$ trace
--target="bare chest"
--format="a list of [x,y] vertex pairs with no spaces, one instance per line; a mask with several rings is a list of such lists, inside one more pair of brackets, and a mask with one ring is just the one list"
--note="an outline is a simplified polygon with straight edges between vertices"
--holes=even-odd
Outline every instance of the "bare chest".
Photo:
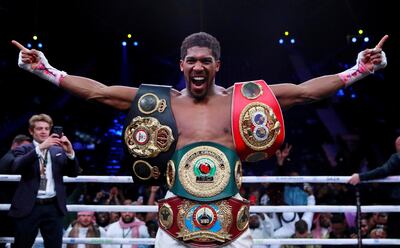
[[179,134],[179,139],[177,145],[178,149],[183,146],[194,142],[203,141],[209,141],[219,143],[231,148],[233,148],[233,144],[231,132],[231,104],[230,97],[225,96],[223,97],[219,97],[211,100],[206,103],[199,104],[192,101],[178,100],[172,102],[172,108],[177,125]]

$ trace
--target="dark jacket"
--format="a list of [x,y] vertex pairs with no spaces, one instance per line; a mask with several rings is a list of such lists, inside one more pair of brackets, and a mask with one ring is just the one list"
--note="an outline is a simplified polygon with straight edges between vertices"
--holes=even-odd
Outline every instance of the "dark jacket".
[[[14,217],[24,217],[30,214],[35,204],[40,182],[40,171],[39,160],[33,144],[17,147],[14,151],[15,159],[12,168],[12,173],[21,174],[21,179],[19,183],[15,194],[12,201],[9,216]],[[51,156],[52,166],[52,172],[54,180],[57,204],[60,210],[64,215],[67,213],[66,204],[66,196],[65,187],[63,183],[63,176],[77,177],[80,169],[76,157],[72,160],[67,157],[65,152],[60,146],[52,146],[49,150]]]
[[381,166],[374,169],[373,170],[362,173],[359,174],[360,180],[362,181],[376,179],[380,178],[384,178],[390,175],[395,175],[400,174],[400,153],[394,153],[396,154],[392,154],[388,161],[387,161]]

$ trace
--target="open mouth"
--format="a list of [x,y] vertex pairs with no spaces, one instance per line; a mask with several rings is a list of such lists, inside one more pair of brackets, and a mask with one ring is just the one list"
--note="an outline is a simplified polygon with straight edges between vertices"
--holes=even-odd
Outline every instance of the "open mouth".
[[193,85],[197,87],[201,87],[206,81],[206,79],[207,78],[198,76],[196,77],[191,77],[191,81]]

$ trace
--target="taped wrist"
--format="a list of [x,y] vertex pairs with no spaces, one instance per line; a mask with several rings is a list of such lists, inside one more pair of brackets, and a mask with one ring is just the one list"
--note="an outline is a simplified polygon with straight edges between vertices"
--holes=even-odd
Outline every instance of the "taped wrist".
[[65,71],[61,71],[51,66],[48,62],[46,58],[43,53],[39,51],[38,54],[39,58],[39,62],[38,63],[35,67],[30,64],[29,64],[22,62],[22,53],[20,52],[19,56],[18,65],[19,67],[32,73],[52,83],[57,86],[59,86],[60,82],[64,77],[68,75]]
[[359,80],[367,76],[372,73],[373,73],[373,71],[369,71],[368,69],[362,61],[362,56],[363,56],[362,52],[360,52],[357,58],[356,65],[338,74],[338,75],[344,83],[346,87],[351,86],[350,85]]

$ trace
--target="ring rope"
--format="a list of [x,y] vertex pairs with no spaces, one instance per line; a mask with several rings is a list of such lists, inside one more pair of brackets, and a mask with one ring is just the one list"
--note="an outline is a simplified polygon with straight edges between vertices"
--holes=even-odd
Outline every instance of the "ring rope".
[[[347,183],[351,176],[245,176],[241,178],[243,183],[306,183],[304,182],[313,183]],[[100,183],[133,183],[133,180],[131,176],[86,176],[70,177],[64,176],[63,178],[65,183],[79,183],[83,182]],[[391,183],[400,182],[400,176],[390,176],[383,179],[379,179],[364,181],[361,183],[380,182],[387,183]],[[0,174],[0,181],[19,181],[21,177],[20,175]]]
[[[278,205],[275,206],[250,206],[250,212],[255,213],[278,212],[331,212],[335,213],[350,212],[357,212],[357,206],[353,206],[311,205],[294,206]],[[89,211],[104,212],[158,212],[158,206],[144,205],[139,205],[135,206],[131,205],[66,205],[69,212]],[[400,207],[395,205],[373,205],[369,206],[361,206],[361,210],[363,213],[386,212],[400,212]],[[11,204],[0,204],[0,210],[9,210]]]
[[[332,245],[357,245],[357,239],[312,239],[308,238],[304,239],[296,238],[294,239],[253,239],[255,245],[259,245],[263,244],[270,245],[305,245],[309,244]],[[141,244],[152,245],[156,242],[154,238],[63,238],[63,243],[76,244],[119,244],[123,245],[136,244]],[[363,244],[368,245],[400,245],[400,239],[362,239]],[[8,237],[0,237],[0,243],[13,243],[14,238]],[[35,243],[43,243],[43,238],[36,238]]]

